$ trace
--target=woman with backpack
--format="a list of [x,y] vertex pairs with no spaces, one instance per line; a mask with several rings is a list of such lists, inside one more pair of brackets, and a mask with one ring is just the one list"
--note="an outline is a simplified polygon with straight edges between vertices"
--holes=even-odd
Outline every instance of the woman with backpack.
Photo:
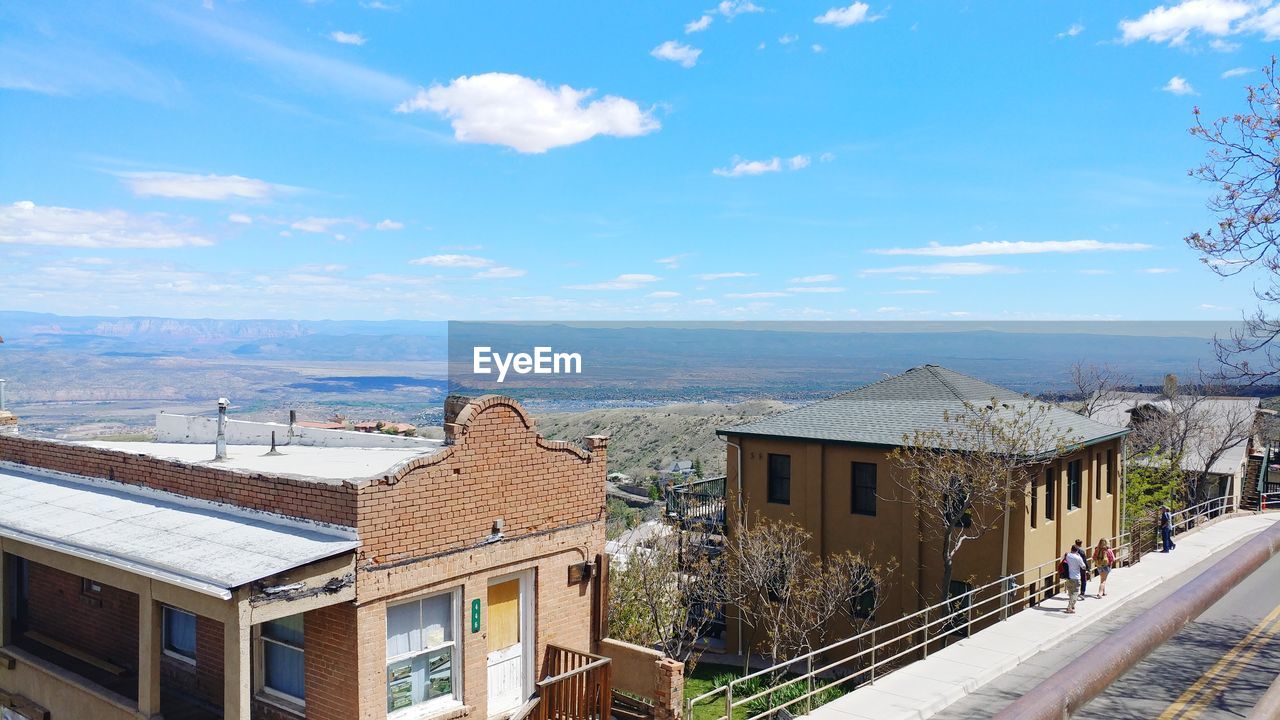
[[1114,552],[1110,546],[1108,540],[1104,538],[1095,547],[1093,560],[1098,569],[1099,581],[1099,585],[1097,597],[1100,598],[1106,595],[1106,582],[1110,571],[1115,564],[1116,560]]

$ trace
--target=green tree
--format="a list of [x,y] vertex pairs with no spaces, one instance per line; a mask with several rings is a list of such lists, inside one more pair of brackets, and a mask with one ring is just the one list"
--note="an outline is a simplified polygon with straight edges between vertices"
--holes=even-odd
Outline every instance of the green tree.
[[1176,508],[1186,496],[1186,474],[1181,467],[1181,456],[1164,451],[1157,445],[1132,455],[1127,459],[1125,509],[1123,520],[1124,530],[1133,530],[1152,520],[1160,507],[1165,504]]

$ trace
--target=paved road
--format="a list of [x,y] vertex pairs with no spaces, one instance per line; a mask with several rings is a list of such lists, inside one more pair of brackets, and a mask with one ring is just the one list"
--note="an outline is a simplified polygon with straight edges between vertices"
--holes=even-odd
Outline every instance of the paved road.
[[[1280,671],[1280,556],[1272,560],[1157,650],[1074,717],[1080,720],[1214,720],[1243,718]],[[1114,616],[1081,631],[1081,635],[1039,655],[937,715],[936,720],[988,718],[1114,630],[1178,588],[1208,567],[1213,557],[1117,611]],[[1107,599],[1088,598],[1087,603],[1107,603]]]

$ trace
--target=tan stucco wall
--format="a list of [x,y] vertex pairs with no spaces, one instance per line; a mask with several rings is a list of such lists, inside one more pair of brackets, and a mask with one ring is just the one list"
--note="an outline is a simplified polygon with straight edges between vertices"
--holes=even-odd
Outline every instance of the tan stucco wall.
[[26,697],[47,709],[55,720],[63,718],[91,718],[95,720],[135,720],[145,717],[138,712],[134,703],[126,698],[89,684],[71,673],[14,648],[5,648],[3,652],[15,658],[15,667],[8,671],[0,663],[0,690]]
[[[938,601],[943,571],[940,539],[928,537],[923,541],[913,507],[903,499],[897,471],[887,457],[891,449],[800,440],[730,436],[727,440],[742,447],[743,503],[749,523],[761,517],[795,523],[812,533],[814,553],[833,553],[848,550],[864,555],[879,565],[895,564],[897,568],[882,591],[882,604],[875,621],[880,625]],[[1112,494],[1107,492],[1104,473],[1109,449],[1118,465],[1122,441],[1114,440],[1083,448],[1052,464],[1057,483],[1055,519],[1047,522],[1041,517],[1035,529],[1029,527],[1030,511],[1027,492],[1015,487],[1011,517],[1022,519],[1010,525],[1008,565],[1010,572],[1056,559],[1078,536],[1088,544],[1117,533],[1121,482],[1117,467]],[[980,585],[1000,577],[1003,538],[1000,527],[975,540],[967,542],[955,558],[952,579]],[[851,513],[852,465],[855,461],[877,464],[877,513],[874,517]],[[767,456],[771,453],[791,454],[791,504],[767,503]],[[1082,507],[1067,511],[1067,462],[1077,459],[1083,460]],[[727,449],[727,493],[731,520],[738,505],[738,450],[731,445]],[[1043,514],[1044,470],[1042,466],[1028,472],[1038,478],[1039,513]],[[728,647],[737,650],[736,621],[729,619]],[[1095,494],[1095,483],[1102,483],[1100,501]]]

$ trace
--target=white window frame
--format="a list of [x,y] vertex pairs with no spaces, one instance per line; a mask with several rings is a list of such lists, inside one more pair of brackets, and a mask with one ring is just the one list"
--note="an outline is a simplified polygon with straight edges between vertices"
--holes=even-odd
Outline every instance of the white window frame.
[[305,667],[306,650],[305,645],[305,617],[303,618],[304,645],[300,647],[285,642],[264,637],[261,632],[262,623],[252,625],[253,655],[253,676],[255,696],[259,699],[287,710],[300,711],[305,709],[305,698],[300,698],[269,687],[265,685],[265,658],[264,643],[268,642],[297,650],[303,654]]
[[[179,608],[162,604],[161,633],[162,654],[192,666],[196,665],[195,655],[198,649],[198,617],[195,613]],[[193,650],[192,656],[188,656],[176,651],[169,649],[168,634],[168,624],[165,620],[164,614],[169,612],[179,612],[192,617],[197,624],[197,628],[195,642],[196,646]]]
[[[462,669],[462,587],[456,587],[448,590],[427,592],[385,604],[388,609],[395,606],[427,600],[448,595],[451,614],[452,640],[438,645],[384,659],[384,669],[391,665],[435,652],[447,647],[453,648],[450,664],[452,696],[437,698],[388,712],[388,720],[403,720],[428,716],[463,706]],[[389,680],[383,683],[385,693]],[[386,625],[385,619],[383,633],[385,639]]]

